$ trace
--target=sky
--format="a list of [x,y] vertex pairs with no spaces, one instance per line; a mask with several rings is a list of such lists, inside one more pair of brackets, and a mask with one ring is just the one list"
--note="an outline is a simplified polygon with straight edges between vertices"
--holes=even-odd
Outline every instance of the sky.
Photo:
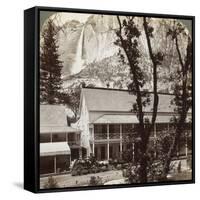
[[59,21],[60,25],[64,24],[66,21],[77,20],[82,23],[86,22],[88,18],[91,14],[72,13],[56,12],[58,13],[46,11],[42,11],[41,13],[40,11],[40,28],[41,28],[46,19],[51,16],[52,18],[56,15],[57,15],[57,19],[59,19]]
[[[58,16],[59,14],[59,18],[61,22],[61,26],[63,24],[67,21],[69,21],[73,19],[76,20],[81,21],[79,22],[84,23],[91,14],[72,13],[66,12],[68,13],[64,12],[57,12],[57,13]],[[46,19],[51,16],[55,16],[54,15],[56,12],[50,11],[41,11],[40,14],[40,30],[42,26]],[[190,32],[191,34],[191,21],[189,20],[180,20],[188,29]]]

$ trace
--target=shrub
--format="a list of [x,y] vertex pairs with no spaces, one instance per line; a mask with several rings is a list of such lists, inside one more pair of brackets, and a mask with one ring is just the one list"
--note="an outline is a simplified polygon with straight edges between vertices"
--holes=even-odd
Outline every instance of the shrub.
[[90,172],[86,169],[82,169],[82,173],[80,174],[88,174]]
[[102,166],[101,169],[102,172],[108,171],[108,170],[107,166]]
[[95,177],[96,176],[91,176],[89,183],[90,186],[102,185],[102,180],[99,176]]
[[116,168],[117,170],[121,170],[122,168],[122,164],[117,164]]
[[48,176],[48,179],[45,185],[44,186],[45,189],[53,188],[57,188],[58,186],[56,179],[54,177],[50,176],[49,178]]

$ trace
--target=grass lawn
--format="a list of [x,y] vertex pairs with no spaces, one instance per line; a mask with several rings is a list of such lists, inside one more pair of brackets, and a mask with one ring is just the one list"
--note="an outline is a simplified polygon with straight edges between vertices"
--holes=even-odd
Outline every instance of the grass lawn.
[[[65,187],[72,187],[87,186],[89,183],[91,176],[99,176],[102,180],[102,184],[104,184],[106,182],[114,180],[123,179],[122,172],[121,170],[113,170],[109,171],[92,174],[90,174],[78,176],[71,176],[71,174],[61,175],[53,176],[53,178],[55,178],[58,184],[58,187],[62,188]],[[41,189],[44,188],[45,183],[48,181],[48,177],[41,177],[40,180],[40,187]]]
[[184,172],[177,173],[172,175],[172,176],[168,179],[174,181],[187,180],[191,180],[192,178],[192,172],[190,171],[182,171]]
[[[58,183],[58,187],[60,188],[69,187],[73,187],[88,186],[91,176],[95,176],[95,177],[99,176],[102,180],[102,186],[105,183],[112,181],[113,183],[117,181],[114,180],[121,180],[125,178],[122,175],[122,171],[120,170],[110,170],[112,171],[101,172],[93,174],[90,174],[78,176],[71,176],[71,174],[61,175],[52,176],[56,181]],[[171,174],[171,175],[168,179],[168,181],[174,181],[187,180],[191,180],[192,176],[192,172],[190,171],[183,171],[183,172]],[[40,180],[40,188],[43,189],[48,180],[48,177],[41,177]]]

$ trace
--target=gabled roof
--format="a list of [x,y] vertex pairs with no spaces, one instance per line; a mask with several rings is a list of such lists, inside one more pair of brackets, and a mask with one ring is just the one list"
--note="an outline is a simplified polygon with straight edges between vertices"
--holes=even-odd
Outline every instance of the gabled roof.
[[40,133],[53,133],[72,132],[79,132],[80,130],[73,128],[68,126],[67,121],[67,116],[65,110],[65,106],[59,105],[40,105]]
[[65,111],[65,107],[61,105],[40,105],[40,126],[56,126],[60,127],[61,126],[67,126],[67,120]]
[[[105,111],[126,112],[130,112],[134,103],[136,103],[136,97],[135,95],[131,95],[127,90],[104,89],[105,88],[82,88],[82,99],[84,96],[86,103],[86,104],[88,111]],[[168,94],[159,94],[159,101],[158,112],[174,112],[174,107],[175,106],[171,105],[171,101],[174,97],[174,95]],[[152,112],[152,103],[151,101],[151,105],[147,106],[144,111],[147,112]],[[154,98],[153,97],[151,93],[150,94],[152,100]]]

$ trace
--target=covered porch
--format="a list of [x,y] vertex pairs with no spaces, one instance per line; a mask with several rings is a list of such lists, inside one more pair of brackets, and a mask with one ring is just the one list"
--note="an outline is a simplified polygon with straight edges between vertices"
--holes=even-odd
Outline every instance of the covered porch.
[[59,142],[57,143],[41,143],[40,146],[40,175],[51,174],[58,174],[66,171],[69,169],[71,158],[71,152],[67,142]]

